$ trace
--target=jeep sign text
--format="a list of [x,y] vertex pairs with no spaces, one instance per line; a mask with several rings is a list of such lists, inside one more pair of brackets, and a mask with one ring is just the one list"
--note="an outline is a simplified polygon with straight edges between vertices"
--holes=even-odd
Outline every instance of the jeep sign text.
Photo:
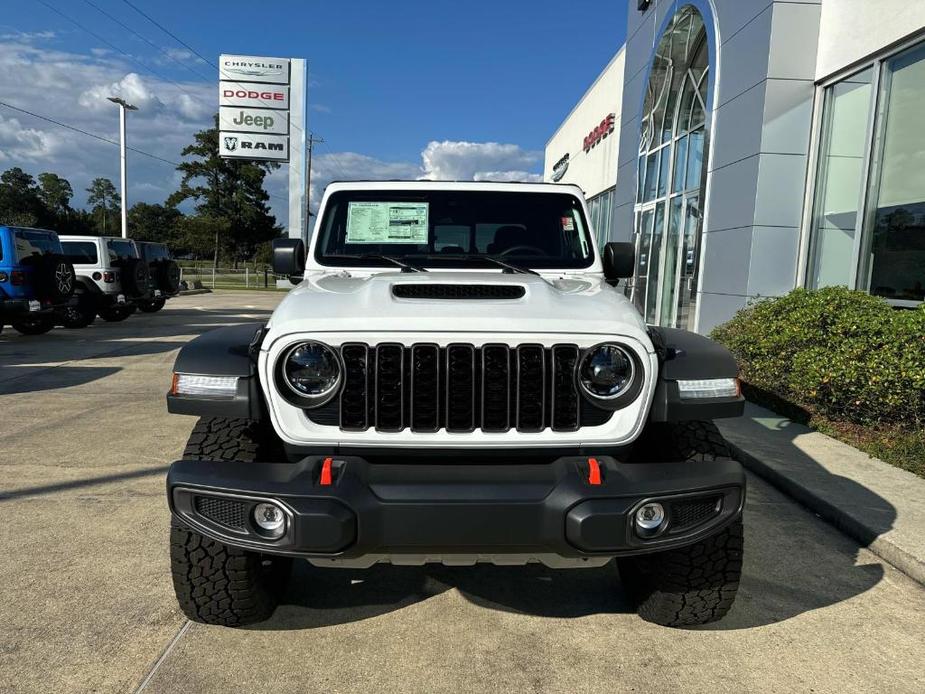
[[258,108],[289,109],[289,86],[268,86],[230,83],[225,82],[220,84],[219,91],[219,105]]
[[288,115],[286,111],[278,111],[267,109],[256,109],[221,106],[220,111],[220,130],[224,132],[228,131],[288,134]]

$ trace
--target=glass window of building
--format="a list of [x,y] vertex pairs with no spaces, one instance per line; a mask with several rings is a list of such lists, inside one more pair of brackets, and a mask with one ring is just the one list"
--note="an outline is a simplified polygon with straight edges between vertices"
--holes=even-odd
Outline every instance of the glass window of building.
[[705,134],[710,85],[709,50],[703,19],[693,6],[684,6],[670,21],[657,47],[650,74],[642,115],[638,164],[635,238],[637,255],[637,266],[631,289],[632,298],[648,323],[688,328],[692,323],[696,299],[696,275],[699,264],[700,213],[706,141]]
[[922,115],[925,111],[925,42],[884,58],[856,73],[826,87],[807,275],[808,286],[843,285],[871,292],[899,305],[913,305],[925,300],[925,130],[922,126]]

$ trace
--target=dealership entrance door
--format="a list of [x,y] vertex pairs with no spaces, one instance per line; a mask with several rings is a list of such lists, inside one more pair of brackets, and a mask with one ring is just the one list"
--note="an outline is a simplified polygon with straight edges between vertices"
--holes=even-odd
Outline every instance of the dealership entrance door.
[[696,298],[700,235],[702,225],[703,173],[706,151],[706,119],[709,88],[709,50],[703,20],[695,8],[686,5],[669,23],[659,43],[653,62],[645,99],[640,139],[635,220],[636,267],[632,287],[632,298],[648,323],[681,328],[693,328]]

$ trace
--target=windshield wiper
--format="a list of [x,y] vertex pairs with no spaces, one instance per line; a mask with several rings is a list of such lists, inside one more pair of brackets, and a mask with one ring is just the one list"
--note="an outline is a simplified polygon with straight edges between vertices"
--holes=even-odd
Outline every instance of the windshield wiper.
[[387,261],[402,268],[402,272],[427,272],[426,268],[417,267],[389,255],[377,254],[359,255],[361,254],[341,254],[339,255],[330,255],[325,257],[333,259],[349,259],[354,260],[375,259]]
[[475,260],[483,260],[502,268],[507,272],[512,273],[537,275],[541,274],[529,268],[508,263],[491,256],[483,255],[440,254],[422,256],[426,259],[446,259],[470,261]]

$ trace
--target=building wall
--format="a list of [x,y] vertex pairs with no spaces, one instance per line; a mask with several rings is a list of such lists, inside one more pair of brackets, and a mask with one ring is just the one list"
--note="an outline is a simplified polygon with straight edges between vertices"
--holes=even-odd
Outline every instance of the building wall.
[[925,24],[925,3],[921,0],[823,0],[821,10],[820,35],[816,73],[816,79],[823,79],[920,30]]
[[646,12],[639,13],[636,0],[629,0],[624,86],[612,238],[632,241],[640,118],[653,53],[668,20],[684,5],[693,5],[701,11],[711,37],[712,93],[705,199],[696,318],[692,327],[703,334],[729,318],[753,297],[784,294],[795,286],[811,127],[820,11],[820,0],[798,2],[758,0],[654,0]]
[[[578,184],[590,199],[614,185],[616,173],[616,153],[621,115],[621,99],[623,87],[623,53],[622,48],[604,69],[550,139],[545,147],[544,181],[552,181],[553,166],[565,155],[569,154],[569,166],[560,182]],[[610,113],[614,114],[614,130],[586,153],[583,148],[584,138]]]

